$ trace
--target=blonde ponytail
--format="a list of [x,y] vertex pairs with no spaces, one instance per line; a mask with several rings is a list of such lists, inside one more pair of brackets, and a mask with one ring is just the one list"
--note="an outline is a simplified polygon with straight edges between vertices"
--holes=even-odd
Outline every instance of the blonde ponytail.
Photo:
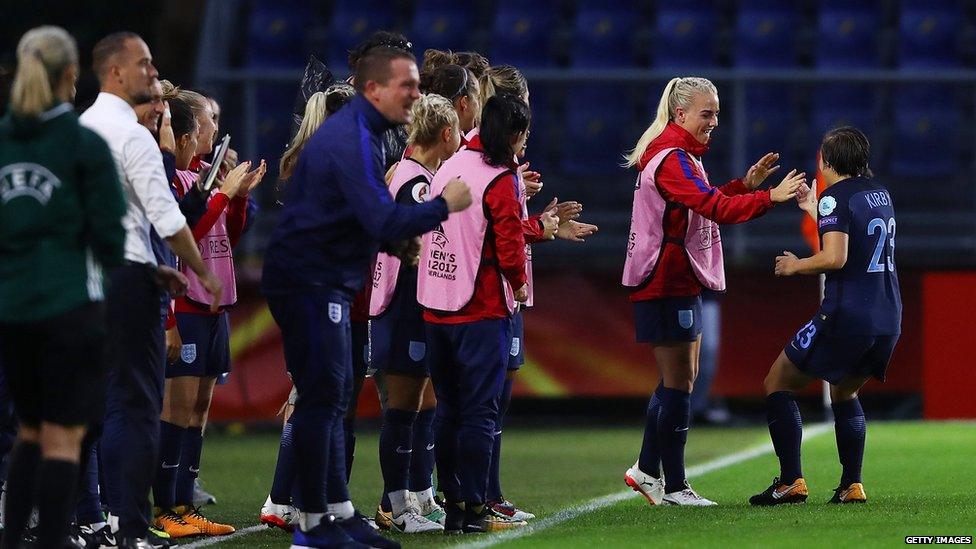
[[309,99],[306,105],[302,121],[297,132],[288,146],[279,163],[279,180],[284,181],[290,178],[292,174],[299,155],[307,142],[328,116],[326,106],[328,93],[319,91],[313,94]]
[[74,39],[62,28],[54,26],[42,26],[29,30],[20,40],[17,50],[18,65],[11,91],[11,110],[24,117],[36,117],[52,106],[55,100],[54,91],[64,70],[71,65],[77,64],[78,56]]
[[624,155],[624,167],[632,167],[639,163],[644,153],[653,140],[660,136],[669,122],[674,118],[677,108],[689,108],[696,93],[712,93],[717,94],[717,90],[712,82],[707,79],[699,77],[678,77],[670,80],[664,89],[658,105],[655,118],[639,139],[633,149]]

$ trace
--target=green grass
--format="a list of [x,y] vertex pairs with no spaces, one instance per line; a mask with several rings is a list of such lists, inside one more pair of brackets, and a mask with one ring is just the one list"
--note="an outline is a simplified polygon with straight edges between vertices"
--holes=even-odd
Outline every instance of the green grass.
[[[976,452],[976,423],[871,423],[863,475],[870,503],[862,506],[827,506],[839,473],[832,431],[804,443],[804,472],[812,493],[807,505],[760,509],[748,507],[748,496],[765,488],[777,471],[775,457],[769,454],[694,478],[693,485],[704,495],[721,503],[719,507],[704,509],[663,507],[649,508],[642,498],[632,498],[528,536],[505,542],[501,546],[542,547],[748,546],[873,546],[902,545],[906,535],[976,535],[976,469],[972,465]],[[506,429],[502,479],[508,497],[542,518],[590,499],[623,490],[622,473],[635,459],[642,433],[636,429]],[[220,504],[207,510],[210,516],[243,527],[256,524],[258,510],[266,495],[273,470],[277,441],[273,435],[209,436],[205,450],[203,474],[207,489],[219,496]],[[765,428],[696,429],[691,433],[687,454],[689,464],[700,463],[768,441]],[[380,494],[376,433],[363,433],[359,438],[351,486],[353,500],[361,511],[371,514]],[[291,538],[273,529],[223,543],[220,547],[287,547]],[[457,544],[479,537],[399,536],[406,547]]]

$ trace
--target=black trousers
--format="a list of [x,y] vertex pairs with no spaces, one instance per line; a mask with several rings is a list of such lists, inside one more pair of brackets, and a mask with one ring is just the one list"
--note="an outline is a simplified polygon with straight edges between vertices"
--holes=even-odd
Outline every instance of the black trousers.
[[107,355],[109,371],[106,410],[101,445],[102,468],[109,511],[119,518],[119,534],[124,537],[146,537],[150,518],[149,494],[157,467],[160,419],[164,387],[165,349],[163,328],[159,313],[160,291],[155,281],[155,268],[148,265],[131,264],[118,268],[112,275],[110,288],[106,296],[108,327]]

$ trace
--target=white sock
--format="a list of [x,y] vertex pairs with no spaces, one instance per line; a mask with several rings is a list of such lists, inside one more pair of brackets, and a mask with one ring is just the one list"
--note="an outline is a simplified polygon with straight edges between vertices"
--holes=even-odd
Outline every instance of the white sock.
[[311,530],[319,524],[325,515],[325,513],[312,513],[304,512],[300,514],[299,521],[299,525],[301,530],[306,532]]
[[414,496],[416,497],[419,504],[422,508],[431,505],[435,503],[434,500],[433,489],[431,487],[425,490],[417,492],[413,492]]
[[327,511],[335,516],[339,520],[345,520],[353,517],[355,513],[355,510],[350,500],[334,504],[332,503],[327,504]]
[[408,501],[409,491],[405,489],[391,492],[387,494],[391,503],[392,513],[394,517],[399,517],[407,510],[409,503]]
[[107,525],[107,523],[103,521],[99,521],[101,522],[92,523],[88,525],[92,530],[97,532],[103,528]]

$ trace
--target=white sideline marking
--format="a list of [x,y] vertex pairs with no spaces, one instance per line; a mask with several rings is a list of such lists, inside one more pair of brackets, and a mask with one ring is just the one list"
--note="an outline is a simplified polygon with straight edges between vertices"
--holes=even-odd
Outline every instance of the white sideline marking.
[[[489,535],[477,541],[456,546],[465,549],[482,549],[543,531],[593,511],[614,505],[619,502],[640,495],[630,489],[594,498],[582,504],[565,509],[541,520],[532,522],[526,527]],[[690,479],[749,460],[773,452],[772,443],[762,444],[697,465],[687,468],[686,477]],[[186,545],[178,546],[187,549],[195,549],[215,545],[268,529],[266,525],[261,524],[245,528],[227,536],[209,538]],[[803,435],[804,440],[823,434],[832,428],[832,424],[820,423],[804,430]]]
[[[580,505],[565,509],[541,520],[530,522],[528,526],[493,534],[474,542],[462,544],[456,547],[466,549],[482,549],[502,543],[535,534],[576,518],[587,513],[611,506],[626,499],[639,496],[638,492],[629,489],[592,499]],[[714,459],[696,466],[689,467],[686,471],[687,478],[693,478],[749,460],[774,451],[770,442]],[[803,436],[804,440],[823,434],[832,428],[832,424],[821,423],[804,430]]]
[[253,533],[268,529],[267,525],[261,524],[239,530],[232,534],[225,536],[207,538],[187,545],[179,545],[180,548],[191,549],[200,548],[215,545],[238,538],[247,536]]

